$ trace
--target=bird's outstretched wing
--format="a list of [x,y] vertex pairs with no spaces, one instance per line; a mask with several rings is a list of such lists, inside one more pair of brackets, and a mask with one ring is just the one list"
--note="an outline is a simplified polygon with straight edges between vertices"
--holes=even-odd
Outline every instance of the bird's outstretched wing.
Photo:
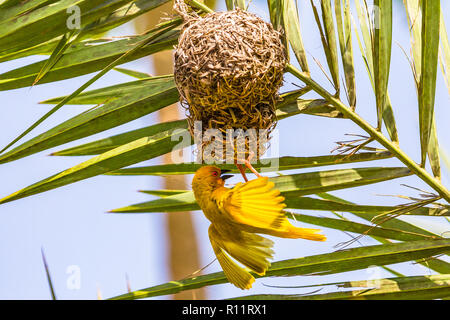
[[240,289],[250,289],[255,279],[248,271],[241,267],[229,257],[232,257],[259,275],[264,275],[270,264],[269,259],[271,259],[274,251],[271,249],[273,245],[272,241],[258,235],[241,231],[235,231],[232,235],[219,232],[213,224],[209,227],[209,236],[212,247],[217,258],[228,280]]
[[229,215],[232,220],[241,224],[252,226],[256,228],[271,228],[278,229],[282,226],[284,218],[283,209],[286,205],[283,203],[284,197],[280,196],[279,190],[273,189],[274,183],[269,181],[267,177],[261,177],[257,179],[249,181],[243,184],[239,183],[232,189],[226,193],[223,193],[221,199],[218,199],[218,205],[219,209]]
[[238,223],[255,229],[255,232],[268,234],[285,238],[301,238],[318,241],[323,241],[327,238],[323,235],[317,234],[320,230],[316,229],[298,228],[292,225],[287,219],[283,210],[286,206],[283,202],[285,198],[280,195],[280,191],[274,188],[274,183],[269,181],[267,177],[260,177],[243,184],[239,183],[232,189],[225,193],[221,194],[220,198],[215,201],[223,214],[228,216],[231,220]]

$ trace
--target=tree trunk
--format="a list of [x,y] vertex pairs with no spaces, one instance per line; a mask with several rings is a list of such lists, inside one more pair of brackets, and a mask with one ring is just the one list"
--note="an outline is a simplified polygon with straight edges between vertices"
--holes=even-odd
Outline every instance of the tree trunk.
[[[172,280],[179,280],[189,275],[200,268],[198,246],[196,240],[191,212],[172,212],[166,213],[167,221],[167,239],[169,251],[168,260],[169,273]],[[136,27],[139,34],[154,27],[166,13],[171,15],[172,11],[173,1],[153,10],[137,19]],[[153,60],[155,75],[160,75],[173,73],[173,66],[172,51],[166,51],[157,53],[151,56]],[[174,104],[159,111],[158,114],[160,122],[165,122],[180,119],[180,111],[178,105]],[[164,179],[164,185],[166,189],[187,189],[184,176],[169,176]],[[195,289],[197,290],[184,291],[177,294],[173,295],[173,299],[204,299],[206,298],[204,289]],[[163,160],[164,163],[171,163],[171,153],[164,155]]]

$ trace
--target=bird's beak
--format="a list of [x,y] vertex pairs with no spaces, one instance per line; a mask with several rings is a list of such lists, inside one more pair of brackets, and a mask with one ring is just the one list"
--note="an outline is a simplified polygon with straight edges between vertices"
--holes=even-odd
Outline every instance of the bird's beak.
[[227,169],[223,169],[222,171],[221,169],[221,173],[220,178],[225,181],[227,179],[232,177],[234,175],[225,175],[223,174],[231,171]]

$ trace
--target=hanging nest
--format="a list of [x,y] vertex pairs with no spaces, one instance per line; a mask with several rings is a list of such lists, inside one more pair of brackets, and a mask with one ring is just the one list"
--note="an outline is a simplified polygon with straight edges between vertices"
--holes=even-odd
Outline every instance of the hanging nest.
[[[189,9],[183,0],[175,0],[174,10],[183,18],[184,22],[174,56],[175,63],[174,72],[175,80],[180,96],[181,104],[186,108],[191,133],[194,137],[194,125],[197,120],[201,123],[203,132],[209,129],[218,129],[223,135],[222,141],[215,143],[222,143],[225,149],[226,129],[257,129],[266,129],[268,137],[276,124],[275,105],[279,99],[278,92],[283,80],[283,75],[286,64],[286,50],[281,40],[282,35],[269,24],[253,14],[239,9],[231,11],[210,13],[200,17],[193,12],[189,13]],[[249,152],[242,153],[242,147],[238,144],[245,144],[244,150],[249,150],[252,133],[244,139],[235,139],[233,146],[235,160],[249,157]],[[265,141],[257,144],[259,151],[253,155],[257,158],[265,153],[269,138]],[[216,160],[225,158],[226,153],[215,155]],[[204,147],[212,141],[203,142]]]

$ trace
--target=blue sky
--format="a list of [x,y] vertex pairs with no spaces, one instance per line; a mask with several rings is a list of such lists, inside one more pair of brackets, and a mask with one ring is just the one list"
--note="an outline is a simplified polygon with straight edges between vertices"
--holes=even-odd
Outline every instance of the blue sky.
[[[126,273],[133,291],[170,281],[166,272],[165,213],[122,215],[104,213],[111,209],[148,200],[153,197],[136,192],[141,189],[161,189],[162,179],[155,177],[123,177],[100,176],[0,206],[0,299],[49,299],[50,295],[42,262],[40,249],[44,247],[58,299],[96,299],[99,288],[104,299],[126,292]],[[416,94],[409,64],[400,47],[409,52],[409,37],[404,9],[399,0],[394,5],[394,39],[389,89],[399,132],[400,145],[414,160],[419,160],[419,136]],[[1,92],[0,125],[0,146],[4,146],[52,107],[47,105],[38,105],[39,101],[71,93],[93,76],[88,75],[77,78],[33,87]],[[157,121],[153,114],[116,128],[0,166],[0,198],[81,162],[90,157],[48,157],[50,152],[148,125]],[[339,121],[303,115],[281,121],[278,125],[280,140],[279,150],[281,155],[307,156],[328,154],[334,147],[334,141],[346,140],[345,133],[363,133],[356,125],[346,120]],[[382,194],[396,194],[415,195],[413,191],[399,185],[404,183],[429,190],[427,186],[412,176],[384,183],[335,192],[338,196],[364,204],[394,204],[402,202],[395,198],[378,196]],[[325,243],[317,243],[304,240],[275,239],[275,260],[279,260],[335,251],[336,244],[349,239],[347,235],[333,230],[323,229],[329,240]],[[268,288],[263,285],[301,285],[368,278],[373,270],[353,272],[323,277],[309,276],[290,278],[270,278],[257,280],[250,294],[265,293],[306,293],[308,289],[284,289]],[[308,52],[308,59],[314,79],[331,90],[330,85],[312,59],[317,58],[325,66],[325,61],[313,16],[308,1],[298,1],[304,42]],[[357,112],[374,124],[375,116],[374,96],[356,42],[354,46],[358,96]],[[447,122],[450,117],[449,96],[439,70],[435,106],[437,127],[442,149],[450,153],[450,133]],[[200,212],[196,212],[194,218],[201,254],[201,265],[207,265],[214,257],[207,235],[208,222]],[[26,138],[43,132],[87,108],[82,106],[65,106]],[[242,295],[241,291],[228,284],[208,287],[209,298],[216,299]],[[99,79],[90,89],[103,87],[134,79],[114,71]],[[40,57],[31,57],[0,64],[0,73],[40,60]],[[123,65],[128,68],[152,73],[152,64],[148,58]],[[409,264],[401,264],[395,269],[406,274],[429,274],[429,270]],[[249,9],[267,19],[266,3],[261,1],[253,1]],[[113,35],[128,35],[134,32],[132,24],[127,24],[114,31]],[[71,288],[72,270],[80,270],[80,288]],[[450,5],[448,1],[441,1],[446,23],[450,27]],[[285,76],[285,91],[301,83],[290,76]],[[401,166],[400,162],[394,159],[378,161],[378,166]],[[443,167],[443,183],[448,187],[450,183],[447,168]],[[204,271],[213,272],[221,269],[216,262]],[[360,241],[364,245],[377,244],[367,236]],[[432,218],[425,221],[430,226],[443,220]],[[328,212],[305,212],[316,215],[331,216]],[[138,165],[161,163],[159,158]],[[237,176],[227,181],[232,184],[242,179]],[[372,165],[370,162],[354,165],[360,167]],[[389,276],[383,270],[380,276]]]

